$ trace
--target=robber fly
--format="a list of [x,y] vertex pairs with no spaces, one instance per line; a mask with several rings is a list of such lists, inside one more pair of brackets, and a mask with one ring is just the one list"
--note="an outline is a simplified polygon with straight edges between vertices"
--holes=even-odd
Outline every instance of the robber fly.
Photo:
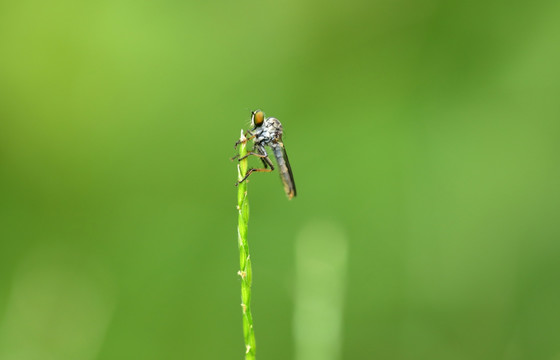
[[[272,150],[278,165],[281,178],[286,193],[289,199],[291,199],[296,196],[296,189],[291,168],[285,148],[282,139],[283,129],[279,120],[271,117],[265,118],[264,112],[260,110],[256,110],[252,112],[251,123],[252,129],[246,132],[249,136],[245,141],[254,139],[254,149],[238,160],[242,160],[252,155],[260,158],[265,168],[252,168],[248,170],[244,178],[237,182],[236,185],[244,181],[254,172],[270,172],[274,170],[274,166],[267,153],[265,146],[269,146]],[[238,140],[236,147],[242,142]]]

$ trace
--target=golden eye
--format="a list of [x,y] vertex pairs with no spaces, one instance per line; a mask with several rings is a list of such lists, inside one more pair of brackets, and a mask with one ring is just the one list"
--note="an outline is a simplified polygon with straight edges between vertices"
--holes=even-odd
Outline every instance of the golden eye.
[[260,110],[256,110],[252,112],[252,121],[255,126],[258,127],[262,125],[264,121],[264,113]]

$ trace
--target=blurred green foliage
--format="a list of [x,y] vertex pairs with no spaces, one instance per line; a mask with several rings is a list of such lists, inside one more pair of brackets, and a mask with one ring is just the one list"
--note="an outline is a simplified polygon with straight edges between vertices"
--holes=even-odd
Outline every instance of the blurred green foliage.
[[299,197],[287,202],[277,174],[255,174],[250,182],[251,219],[249,233],[253,262],[253,306],[259,359],[293,359],[294,239],[312,221],[330,222],[346,234],[348,253],[342,321],[341,358],[348,359],[550,359],[560,357],[560,196],[559,187],[560,115],[560,2],[543,0],[531,2],[479,1],[331,1],[241,2],[117,1],[88,2],[23,0],[0,3],[0,359],[241,359],[243,350],[237,254],[235,164],[229,161],[241,127],[247,127],[251,110],[259,108],[282,121]]

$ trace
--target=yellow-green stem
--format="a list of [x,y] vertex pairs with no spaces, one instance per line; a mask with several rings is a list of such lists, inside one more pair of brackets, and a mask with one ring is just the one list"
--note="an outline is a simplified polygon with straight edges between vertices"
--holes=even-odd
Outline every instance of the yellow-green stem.
[[[239,274],[241,278],[241,290],[243,321],[243,328],[246,351],[245,360],[255,360],[255,340],[251,310],[251,291],[252,275],[251,262],[247,237],[247,233],[249,217],[249,205],[247,197],[247,180],[238,185],[238,210],[239,214],[238,221],[238,242],[240,257],[240,269]],[[248,163],[247,159],[242,159],[238,165],[238,182],[246,175],[248,168]],[[239,147],[239,157],[241,158],[247,154],[247,143],[242,130],[241,135],[241,143]]]

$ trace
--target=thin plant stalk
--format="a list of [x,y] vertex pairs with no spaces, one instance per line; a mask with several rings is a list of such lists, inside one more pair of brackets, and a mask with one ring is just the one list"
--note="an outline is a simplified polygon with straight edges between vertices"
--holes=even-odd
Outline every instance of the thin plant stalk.
[[[247,237],[247,233],[249,217],[249,205],[247,197],[247,180],[238,185],[238,203],[237,208],[239,213],[238,220],[238,242],[240,257],[240,270],[238,273],[241,278],[241,290],[243,321],[243,328],[246,351],[245,360],[255,360],[255,340],[251,310],[251,295],[252,273],[251,262]],[[238,181],[244,178],[248,169],[248,160],[246,158],[238,162]],[[244,135],[242,129],[241,134],[239,150],[239,159],[247,154],[247,140]]]

